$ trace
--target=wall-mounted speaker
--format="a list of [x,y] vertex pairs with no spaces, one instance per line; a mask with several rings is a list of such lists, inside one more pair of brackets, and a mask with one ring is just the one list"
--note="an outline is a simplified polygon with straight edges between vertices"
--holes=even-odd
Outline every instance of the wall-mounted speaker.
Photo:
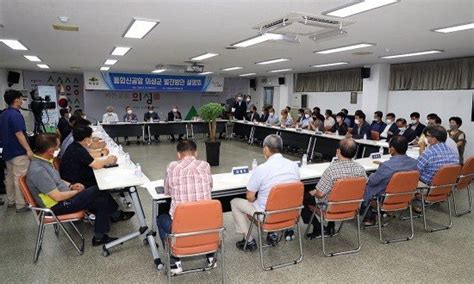
[[307,94],[302,94],[301,97],[301,108],[307,109],[305,108],[309,107],[306,105],[308,105],[307,100],[308,102],[307,98]]
[[285,78],[283,77],[279,77],[278,80],[279,85],[284,85],[285,83]]
[[361,70],[361,78],[364,79],[370,78],[371,69],[369,68],[362,67]]
[[14,84],[15,84],[19,83],[20,75],[20,73],[12,71],[9,71],[8,74],[7,78],[8,86],[10,87]]
[[256,79],[250,79],[249,81],[249,85],[251,89],[256,90]]

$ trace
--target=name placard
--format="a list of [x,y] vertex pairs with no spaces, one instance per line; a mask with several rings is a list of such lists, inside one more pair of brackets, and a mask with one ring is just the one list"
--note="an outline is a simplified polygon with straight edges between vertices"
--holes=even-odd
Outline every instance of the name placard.
[[241,167],[233,167],[232,170],[232,174],[234,175],[245,174],[249,173],[249,167],[247,166],[243,166]]

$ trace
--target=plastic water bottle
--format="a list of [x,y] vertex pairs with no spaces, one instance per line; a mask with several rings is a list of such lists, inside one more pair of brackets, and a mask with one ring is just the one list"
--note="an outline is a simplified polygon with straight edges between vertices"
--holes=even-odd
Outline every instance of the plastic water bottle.
[[131,162],[129,153],[125,153],[124,157],[125,159],[125,164],[126,166],[130,166]]
[[257,168],[258,164],[256,159],[253,159],[252,164],[252,170],[255,170]]
[[307,154],[304,154],[302,158],[302,166],[307,166]]
[[363,136],[364,141],[365,140],[367,140],[367,135],[365,133]]
[[135,169],[135,176],[140,177],[142,177],[143,173],[142,175],[141,167],[139,163],[137,163]]

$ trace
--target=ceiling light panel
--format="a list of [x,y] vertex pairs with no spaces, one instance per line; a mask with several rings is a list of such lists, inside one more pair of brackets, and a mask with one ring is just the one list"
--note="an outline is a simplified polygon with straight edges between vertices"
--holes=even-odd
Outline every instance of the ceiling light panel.
[[364,48],[368,47],[375,46],[375,44],[369,43],[359,43],[355,44],[346,46],[339,47],[323,50],[318,51],[314,51],[314,53],[321,54],[329,54],[333,53],[342,52],[355,49]]
[[131,48],[129,47],[122,47],[116,46],[118,47],[115,47],[111,53],[111,55],[116,56],[122,56],[126,55]]
[[334,62],[336,63],[332,63],[320,64],[311,66],[311,67],[316,68],[329,67],[333,66],[346,65],[350,63],[346,62]]
[[42,69],[49,69],[50,67],[46,64],[37,64],[38,67]]
[[104,65],[113,65],[117,63],[119,61],[116,59],[107,59],[104,63]]
[[230,68],[221,69],[221,71],[231,71],[236,70],[243,69],[243,67],[228,67]]
[[324,15],[343,18],[351,16],[381,7],[399,2],[399,0],[367,0],[363,1],[357,1],[329,11],[323,12]]
[[7,39],[0,39],[1,43],[2,42],[9,47],[14,50],[28,50],[22,43],[17,40]]
[[410,57],[417,56],[435,54],[444,52],[441,50],[428,50],[426,51],[421,51],[409,53],[393,55],[380,57],[380,58],[387,59],[393,59],[397,58]]
[[280,69],[276,70],[271,70],[267,72],[273,73],[288,72],[294,70],[292,69]]
[[435,32],[444,33],[448,33],[462,31],[472,29],[474,29],[474,23],[467,23],[469,24],[465,24],[453,26],[441,28],[433,30]]
[[291,59],[284,58],[280,58],[278,59],[274,59],[265,61],[257,62],[254,64],[263,65],[272,64],[277,63],[289,61]]
[[158,22],[160,21],[154,20],[141,19],[135,18],[132,22],[123,36],[123,37],[127,38],[142,39],[156,26],[160,23]]
[[192,61],[199,61],[214,57],[219,55],[220,54],[212,53],[207,53],[200,55],[189,59]]
[[100,71],[107,71],[111,68],[108,66],[104,66],[100,68]]
[[39,57],[32,55],[24,55],[25,58],[30,61],[35,62],[41,62],[41,59]]

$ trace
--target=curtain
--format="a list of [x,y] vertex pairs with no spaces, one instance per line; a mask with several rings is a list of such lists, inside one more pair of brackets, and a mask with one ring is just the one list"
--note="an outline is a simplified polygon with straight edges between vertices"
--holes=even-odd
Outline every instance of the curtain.
[[295,92],[330,92],[353,91],[362,91],[362,84],[361,71],[360,67],[355,69],[349,69],[317,72],[305,73],[300,73],[295,75]]
[[474,89],[474,57],[461,58],[423,62],[391,65],[389,86],[389,90],[443,90],[470,89]]

